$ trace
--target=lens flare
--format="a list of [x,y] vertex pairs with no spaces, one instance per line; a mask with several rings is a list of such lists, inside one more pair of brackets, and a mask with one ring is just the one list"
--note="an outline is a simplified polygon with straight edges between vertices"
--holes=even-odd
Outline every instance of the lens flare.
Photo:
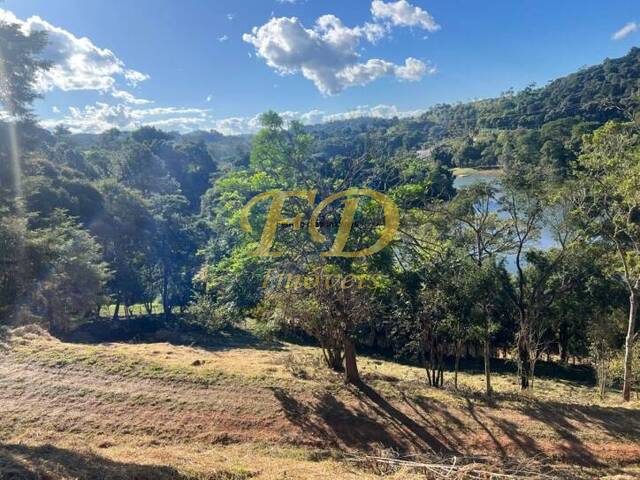
[[[12,187],[12,191],[14,195],[14,204],[16,209],[21,210],[22,196],[22,173],[20,157],[21,157],[19,144],[17,118],[13,109],[10,101],[5,103],[9,109],[6,123],[8,131],[9,157]],[[5,56],[2,48],[0,46],[0,78],[9,91],[11,84],[7,80],[7,73]],[[10,90],[7,96],[11,96]]]

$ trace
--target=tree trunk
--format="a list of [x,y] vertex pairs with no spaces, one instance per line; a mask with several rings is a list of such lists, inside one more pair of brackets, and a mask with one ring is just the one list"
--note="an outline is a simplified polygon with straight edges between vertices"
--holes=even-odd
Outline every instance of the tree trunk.
[[607,369],[607,365],[606,360],[604,354],[602,356],[600,370],[600,397],[603,401],[604,400],[606,391],[606,385],[607,377],[606,379]]
[[353,384],[360,384],[360,379],[359,374],[357,366],[355,346],[354,345],[352,339],[345,335],[343,341],[344,353],[345,375],[345,382]]
[[454,386],[456,390],[458,387],[458,378],[459,364],[461,353],[462,345],[461,347],[460,342],[456,342],[455,356],[454,377]]
[[625,342],[624,376],[623,391],[623,397],[624,401],[629,401],[631,396],[631,391],[633,375],[632,370],[633,346],[635,334],[635,330],[637,309],[637,293],[633,290],[629,299],[629,312],[628,329]]
[[530,362],[530,358],[528,346],[525,338],[524,332],[520,331],[520,337],[518,341],[518,353],[519,357],[520,377],[520,384],[521,390],[526,390],[529,388]]
[[537,361],[538,360],[534,357],[530,359],[530,364],[529,383],[529,387],[532,391],[534,387],[535,371],[535,366]]
[[569,335],[567,331],[567,326],[563,323],[560,328],[558,344],[559,353],[560,361],[563,365],[568,365],[568,339]]
[[164,266],[163,269],[162,297],[163,309],[163,314],[166,319],[170,314],[170,309],[168,303],[168,270],[166,266]]
[[340,348],[331,348],[323,347],[322,349],[324,358],[326,363],[327,367],[336,372],[344,372],[342,349]]
[[487,327],[485,330],[485,335],[483,352],[484,360],[485,380],[486,392],[487,396],[491,396],[492,392],[491,381],[490,358],[490,344],[491,340],[490,333]]
[[117,300],[114,311],[114,315],[113,316],[112,321],[114,321],[118,320],[119,316],[120,302],[121,301]]

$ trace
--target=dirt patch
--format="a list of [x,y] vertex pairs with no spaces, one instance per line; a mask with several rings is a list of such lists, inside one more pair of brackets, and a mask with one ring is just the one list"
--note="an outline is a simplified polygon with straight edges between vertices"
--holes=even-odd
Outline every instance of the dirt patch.
[[[400,454],[479,455],[500,459],[517,458],[539,458],[552,463],[594,468],[623,467],[640,462],[640,409],[634,407],[565,403],[561,400],[507,399],[490,406],[474,394],[430,389],[396,368],[390,373],[379,362],[362,376],[371,384],[357,388],[344,386],[337,378],[315,372],[314,360],[302,366],[308,374],[302,377],[279,366],[292,353],[243,350],[243,365],[250,367],[246,373],[238,366],[238,350],[210,352],[165,344],[77,346],[46,339],[35,348],[29,332],[14,352],[0,357],[0,438],[6,447],[2,456],[5,467],[20,472],[20,464],[31,462],[30,472],[46,471],[47,466],[28,459],[36,454],[54,456],[63,444],[93,449],[93,454],[120,452],[112,464],[86,454],[75,461],[111,472],[113,479],[135,467],[118,461],[136,449],[160,448],[189,449],[188,459],[197,454],[192,450],[230,448],[257,444],[280,448],[302,448],[310,451],[369,452],[384,447]],[[107,353],[116,350],[132,357],[132,371],[106,368]],[[135,478],[172,478],[173,471],[146,465]],[[197,379],[222,369],[222,373],[204,384]],[[52,450],[28,450],[26,446],[50,445]],[[74,464],[56,466],[74,476]],[[306,347],[295,354],[298,359],[310,354]],[[178,368],[184,369],[180,375],[173,375]]]

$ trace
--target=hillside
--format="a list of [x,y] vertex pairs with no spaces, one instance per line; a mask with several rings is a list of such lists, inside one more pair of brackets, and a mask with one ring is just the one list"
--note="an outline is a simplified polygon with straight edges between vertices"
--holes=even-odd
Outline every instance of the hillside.
[[[357,155],[369,152],[392,154],[398,150],[415,150],[449,139],[463,138],[483,130],[539,129],[552,122],[587,123],[591,129],[610,120],[623,120],[637,108],[640,89],[640,48],[633,47],[627,55],[614,59],[606,59],[600,64],[583,68],[576,72],[554,80],[541,87],[531,86],[519,92],[509,91],[498,97],[476,101],[436,105],[420,116],[405,119],[357,118],[307,126],[306,130],[317,138],[320,144],[319,153],[326,158],[336,155]],[[184,133],[171,132],[173,140],[179,142],[205,142],[215,159],[222,160],[238,153],[245,154],[252,135],[225,136],[213,130]],[[76,134],[69,137],[77,145],[85,148],[97,145],[101,136],[94,134]]]
[[[496,405],[487,405],[481,396],[481,376],[462,374],[460,391],[429,389],[423,384],[423,370],[367,357],[360,361],[367,388],[347,387],[321,367],[318,349],[279,342],[270,344],[258,343],[248,334],[223,338],[208,348],[177,346],[167,343],[119,344],[66,344],[36,329],[21,328],[7,340],[7,350],[0,358],[0,436],[0,478],[35,478],[238,479],[378,478],[374,470],[361,468],[346,460],[391,450],[399,454],[435,451],[444,456],[493,455],[498,465],[535,459],[557,478],[602,478],[606,475],[637,475],[640,461],[640,404],[637,400],[623,407],[617,400],[597,401],[590,387],[574,382],[541,379],[532,397],[518,395],[515,375],[495,375]],[[384,478],[408,478],[406,470]]]

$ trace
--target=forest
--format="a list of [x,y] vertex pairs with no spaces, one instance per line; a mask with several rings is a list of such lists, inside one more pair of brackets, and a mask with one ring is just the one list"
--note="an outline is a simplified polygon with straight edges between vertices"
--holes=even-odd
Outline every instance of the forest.
[[[177,328],[194,326],[210,333],[239,325],[250,316],[265,335],[288,335],[311,339],[323,347],[329,369],[345,369],[348,380],[357,381],[355,351],[361,347],[425,365],[428,383],[442,386],[445,359],[458,363],[470,348],[483,358],[487,394],[491,393],[491,358],[499,355],[516,360],[523,390],[530,386],[538,359],[552,355],[561,363],[589,360],[597,371],[601,390],[614,385],[629,400],[635,379],[633,365],[638,362],[635,319],[640,285],[640,245],[637,113],[640,50],[539,87],[469,104],[436,106],[418,118],[403,120],[354,120],[307,127],[294,121],[287,124],[273,111],[261,116],[262,130],[253,137],[230,137],[204,132],[182,135],[146,127],[130,132],[111,130],[99,135],[75,135],[60,126],[53,133],[40,128],[29,107],[35,96],[28,79],[49,66],[36,60],[47,39],[34,35],[26,37],[9,25],[3,25],[2,40],[10,43],[13,69],[2,81],[2,103],[13,120],[2,123],[2,266],[0,310],[4,323],[38,322],[55,334],[68,334],[83,323],[109,316],[114,321],[137,313],[172,320]],[[282,226],[275,241],[288,252],[278,259],[250,256],[260,233],[247,234],[239,229],[239,211],[254,195],[276,189],[291,191],[312,186],[322,198],[352,186],[386,193],[401,209],[401,229],[389,248],[372,257],[351,259],[320,257],[301,235]],[[372,287],[362,291],[319,292],[271,291],[262,287],[264,275],[275,267],[291,273],[312,274],[317,270],[373,275]],[[451,167],[501,167],[500,186],[485,182],[454,190]],[[358,225],[350,245],[370,243],[381,217],[373,202],[356,216]],[[544,228],[553,236],[553,247],[539,250],[535,243]],[[337,223],[335,207],[325,222],[329,232]],[[295,213],[305,206],[293,202],[284,208]],[[253,221],[264,224],[264,210]]]
[[[51,66],[38,58],[48,39],[37,32],[26,35],[13,24],[0,23],[0,41],[5,67],[0,78],[0,103],[4,110],[0,130],[0,320],[5,330],[36,323],[56,338],[71,340],[93,335],[95,341],[136,340],[137,326],[169,332],[169,339],[188,333],[210,340],[248,329],[263,341],[286,341],[320,348],[322,367],[353,386],[364,383],[358,362],[372,355],[422,369],[422,381],[431,389],[456,388],[463,371],[482,374],[482,396],[495,396],[494,375],[512,371],[521,392],[537,391],[540,370],[545,378],[587,372],[597,396],[613,395],[627,403],[640,393],[640,350],[637,321],[640,284],[640,49],[541,86],[506,92],[498,98],[433,107],[419,117],[400,119],[357,119],[314,125],[285,120],[273,110],[261,114],[261,129],[256,135],[226,136],[213,131],[182,134],[145,126],[132,131],[109,130],[99,134],[75,134],[61,125],[51,131],[42,128],[32,110],[36,73]],[[252,231],[241,228],[243,207],[257,195],[272,191],[316,191],[315,203],[351,188],[374,190],[390,198],[399,210],[399,228],[387,247],[370,257],[323,256],[333,242],[346,209],[356,206],[345,252],[373,245],[386,221],[381,205],[371,200],[333,202],[322,214],[320,241],[310,241],[308,228],[313,205],[300,195],[287,196],[282,217],[301,219],[302,228],[278,223],[272,249],[281,255],[255,256],[269,211],[269,202],[258,202],[247,217]],[[368,281],[301,285],[286,281],[274,288],[267,280],[274,272],[288,276],[332,275]],[[493,179],[456,187],[456,175],[490,170]],[[124,337],[108,338],[117,328]]]

